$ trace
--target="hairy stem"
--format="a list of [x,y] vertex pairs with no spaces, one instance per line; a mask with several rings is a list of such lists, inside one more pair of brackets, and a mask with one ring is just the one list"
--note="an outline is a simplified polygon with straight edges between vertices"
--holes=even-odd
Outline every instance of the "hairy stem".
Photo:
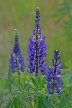
[[37,23],[37,27],[36,38],[36,43],[37,41],[36,46],[36,73],[38,73],[38,55],[37,57],[38,49],[38,25]]
[[12,94],[11,86],[12,82],[10,79],[9,88],[10,94]]
[[56,73],[56,68],[57,60],[55,60],[54,72],[55,75]]
[[18,75],[18,78],[19,88],[20,90],[20,75]]

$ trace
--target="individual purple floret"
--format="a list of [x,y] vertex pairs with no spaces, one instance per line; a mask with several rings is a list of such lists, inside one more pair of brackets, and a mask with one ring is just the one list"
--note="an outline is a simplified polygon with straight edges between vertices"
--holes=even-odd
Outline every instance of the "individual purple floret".
[[61,88],[60,87],[63,83],[60,77],[61,73],[61,62],[57,61],[60,59],[59,52],[59,50],[54,50],[54,58],[52,59],[53,67],[49,66],[48,68],[48,72],[46,74],[47,79],[46,83],[47,85],[47,89],[46,87],[47,92],[51,93],[49,94],[54,94],[55,89],[57,93],[58,94],[60,95],[62,92],[61,93]]
[[35,76],[39,75],[38,74],[38,69],[40,71],[43,76],[45,73],[46,61],[45,63],[44,59],[46,56],[46,49],[47,47],[45,43],[45,36],[42,36],[42,31],[39,24],[40,18],[40,11],[39,7],[37,7],[36,12],[35,20],[35,24],[34,29],[32,33],[34,36],[31,36],[29,39],[28,48],[27,53],[29,57],[27,58],[28,62],[28,67],[30,68],[26,71],[30,73],[31,73],[35,72]]
[[13,72],[18,72],[18,75],[20,75],[20,71],[23,72],[24,72],[25,65],[24,64],[24,58],[21,54],[21,50],[20,52],[18,37],[17,30],[15,28],[15,40],[13,49],[11,54],[10,57],[9,61],[10,63],[9,67],[10,71],[10,72],[15,73]]

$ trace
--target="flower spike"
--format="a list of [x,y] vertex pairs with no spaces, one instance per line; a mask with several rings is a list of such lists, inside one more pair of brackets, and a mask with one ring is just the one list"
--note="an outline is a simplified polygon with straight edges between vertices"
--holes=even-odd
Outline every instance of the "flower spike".
[[15,37],[14,46],[12,52],[10,56],[9,62],[10,62],[9,68],[12,73],[17,72],[18,72],[19,75],[21,70],[21,72],[24,72],[25,65],[24,64],[24,59],[22,55],[21,56],[21,51],[19,46],[18,35],[16,28],[15,31]]
[[30,68],[26,71],[30,73],[31,73],[35,72],[35,76],[39,75],[38,74],[38,71],[40,71],[43,76],[45,73],[46,61],[45,63],[44,59],[46,56],[46,51],[47,45],[45,43],[45,36],[42,36],[42,30],[41,30],[39,22],[40,22],[40,10],[38,6],[36,10],[35,23],[34,30],[32,32],[33,36],[30,36],[29,40],[27,53],[29,57],[27,58],[28,62],[28,67]]
[[48,72],[46,74],[47,79],[46,83],[47,85],[47,89],[46,87],[47,92],[51,93],[49,94],[54,94],[55,89],[56,91],[59,95],[63,92],[61,92],[61,88],[60,87],[63,83],[60,77],[61,73],[61,68],[60,70],[61,66],[61,62],[57,60],[59,60],[60,59],[59,50],[54,50],[54,58],[52,59],[53,67],[49,66],[48,68]]

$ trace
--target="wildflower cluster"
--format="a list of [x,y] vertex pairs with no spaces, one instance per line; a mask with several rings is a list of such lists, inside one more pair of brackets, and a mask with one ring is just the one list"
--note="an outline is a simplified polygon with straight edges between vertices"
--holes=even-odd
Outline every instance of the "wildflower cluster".
[[40,10],[38,6],[36,10],[35,24],[34,29],[32,33],[34,36],[31,36],[29,39],[28,48],[27,52],[29,57],[28,59],[27,57],[28,63],[29,70],[28,68],[27,72],[31,73],[35,72],[36,77],[38,74],[38,69],[40,71],[43,76],[45,74],[45,70],[46,62],[45,63],[44,59],[46,56],[46,47],[47,47],[45,43],[45,35],[43,38],[42,33],[42,31],[39,24],[40,18]]
[[48,68],[48,72],[46,73],[47,79],[46,83],[47,85],[47,89],[46,87],[47,92],[51,93],[49,94],[54,94],[55,89],[56,91],[60,96],[61,92],[61,88],[60,87],[63,83],[60,77],[61,73],[61,69],[60,71],[61,66],[61,62],[58,62],[58,61],[60,58],[59,54],[59,50],[54,50],[54,58],[52,59],[53,67],[49,66]]
[[[61,88],[60,87],[63,83],[60,77],[61,73],[61,62],[59,61],[60,57],[59,54],[59,50],[54,50],[54,58],[52,59],[53,67],[49,66],[48,68],[48,72],[46,72],[46,64],[47,64],[44,59],[47,55],[46,53],[47,45],[45,43],[45,36],[42,36],[42,30],[39,23],[40,21],[40,10],[38,6],[36,10],[35,23],[34,30],[32,32],[33,36],[30,36],[28,44],[28,48],[27,52],[28,56],[27,61],[28,59],[28,68],[27,72],[31,73],[35,73],[35,76],[37,76],[39,71],[40,71],[42,75],[46,75],[47,80],[46,83],[47,87],[46,88],[47,92],[51,93],[49,94],[54,94],[55,89],[56,91],[60,96],[61,92]],[[21,53],[21,51],[19,45],[17,30],[15,28],[15,40],[13,49],[9,60],[10,64],[9,66],[10,72],[15,73],[13,72],[18,72],[18,75],[20,75],[20,71],[23,72],[24,72],[25,65],[24,62],[24,58]],[[20,80],[19,81],[20,83]]]

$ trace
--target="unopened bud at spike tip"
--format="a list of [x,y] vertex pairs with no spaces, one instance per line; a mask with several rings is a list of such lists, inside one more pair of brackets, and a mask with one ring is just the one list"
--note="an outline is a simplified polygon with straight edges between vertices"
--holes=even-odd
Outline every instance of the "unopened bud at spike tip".
[[37,6],[37,10],[40,10],[39,6],[38,8]]
[[14,35],[17,36],[18,36],[18,32],[16,28],[14,31]]
[[36,12],[35,23],[38,24],[39,24],[40,18],[40,11],[39,7],[37,7]]

